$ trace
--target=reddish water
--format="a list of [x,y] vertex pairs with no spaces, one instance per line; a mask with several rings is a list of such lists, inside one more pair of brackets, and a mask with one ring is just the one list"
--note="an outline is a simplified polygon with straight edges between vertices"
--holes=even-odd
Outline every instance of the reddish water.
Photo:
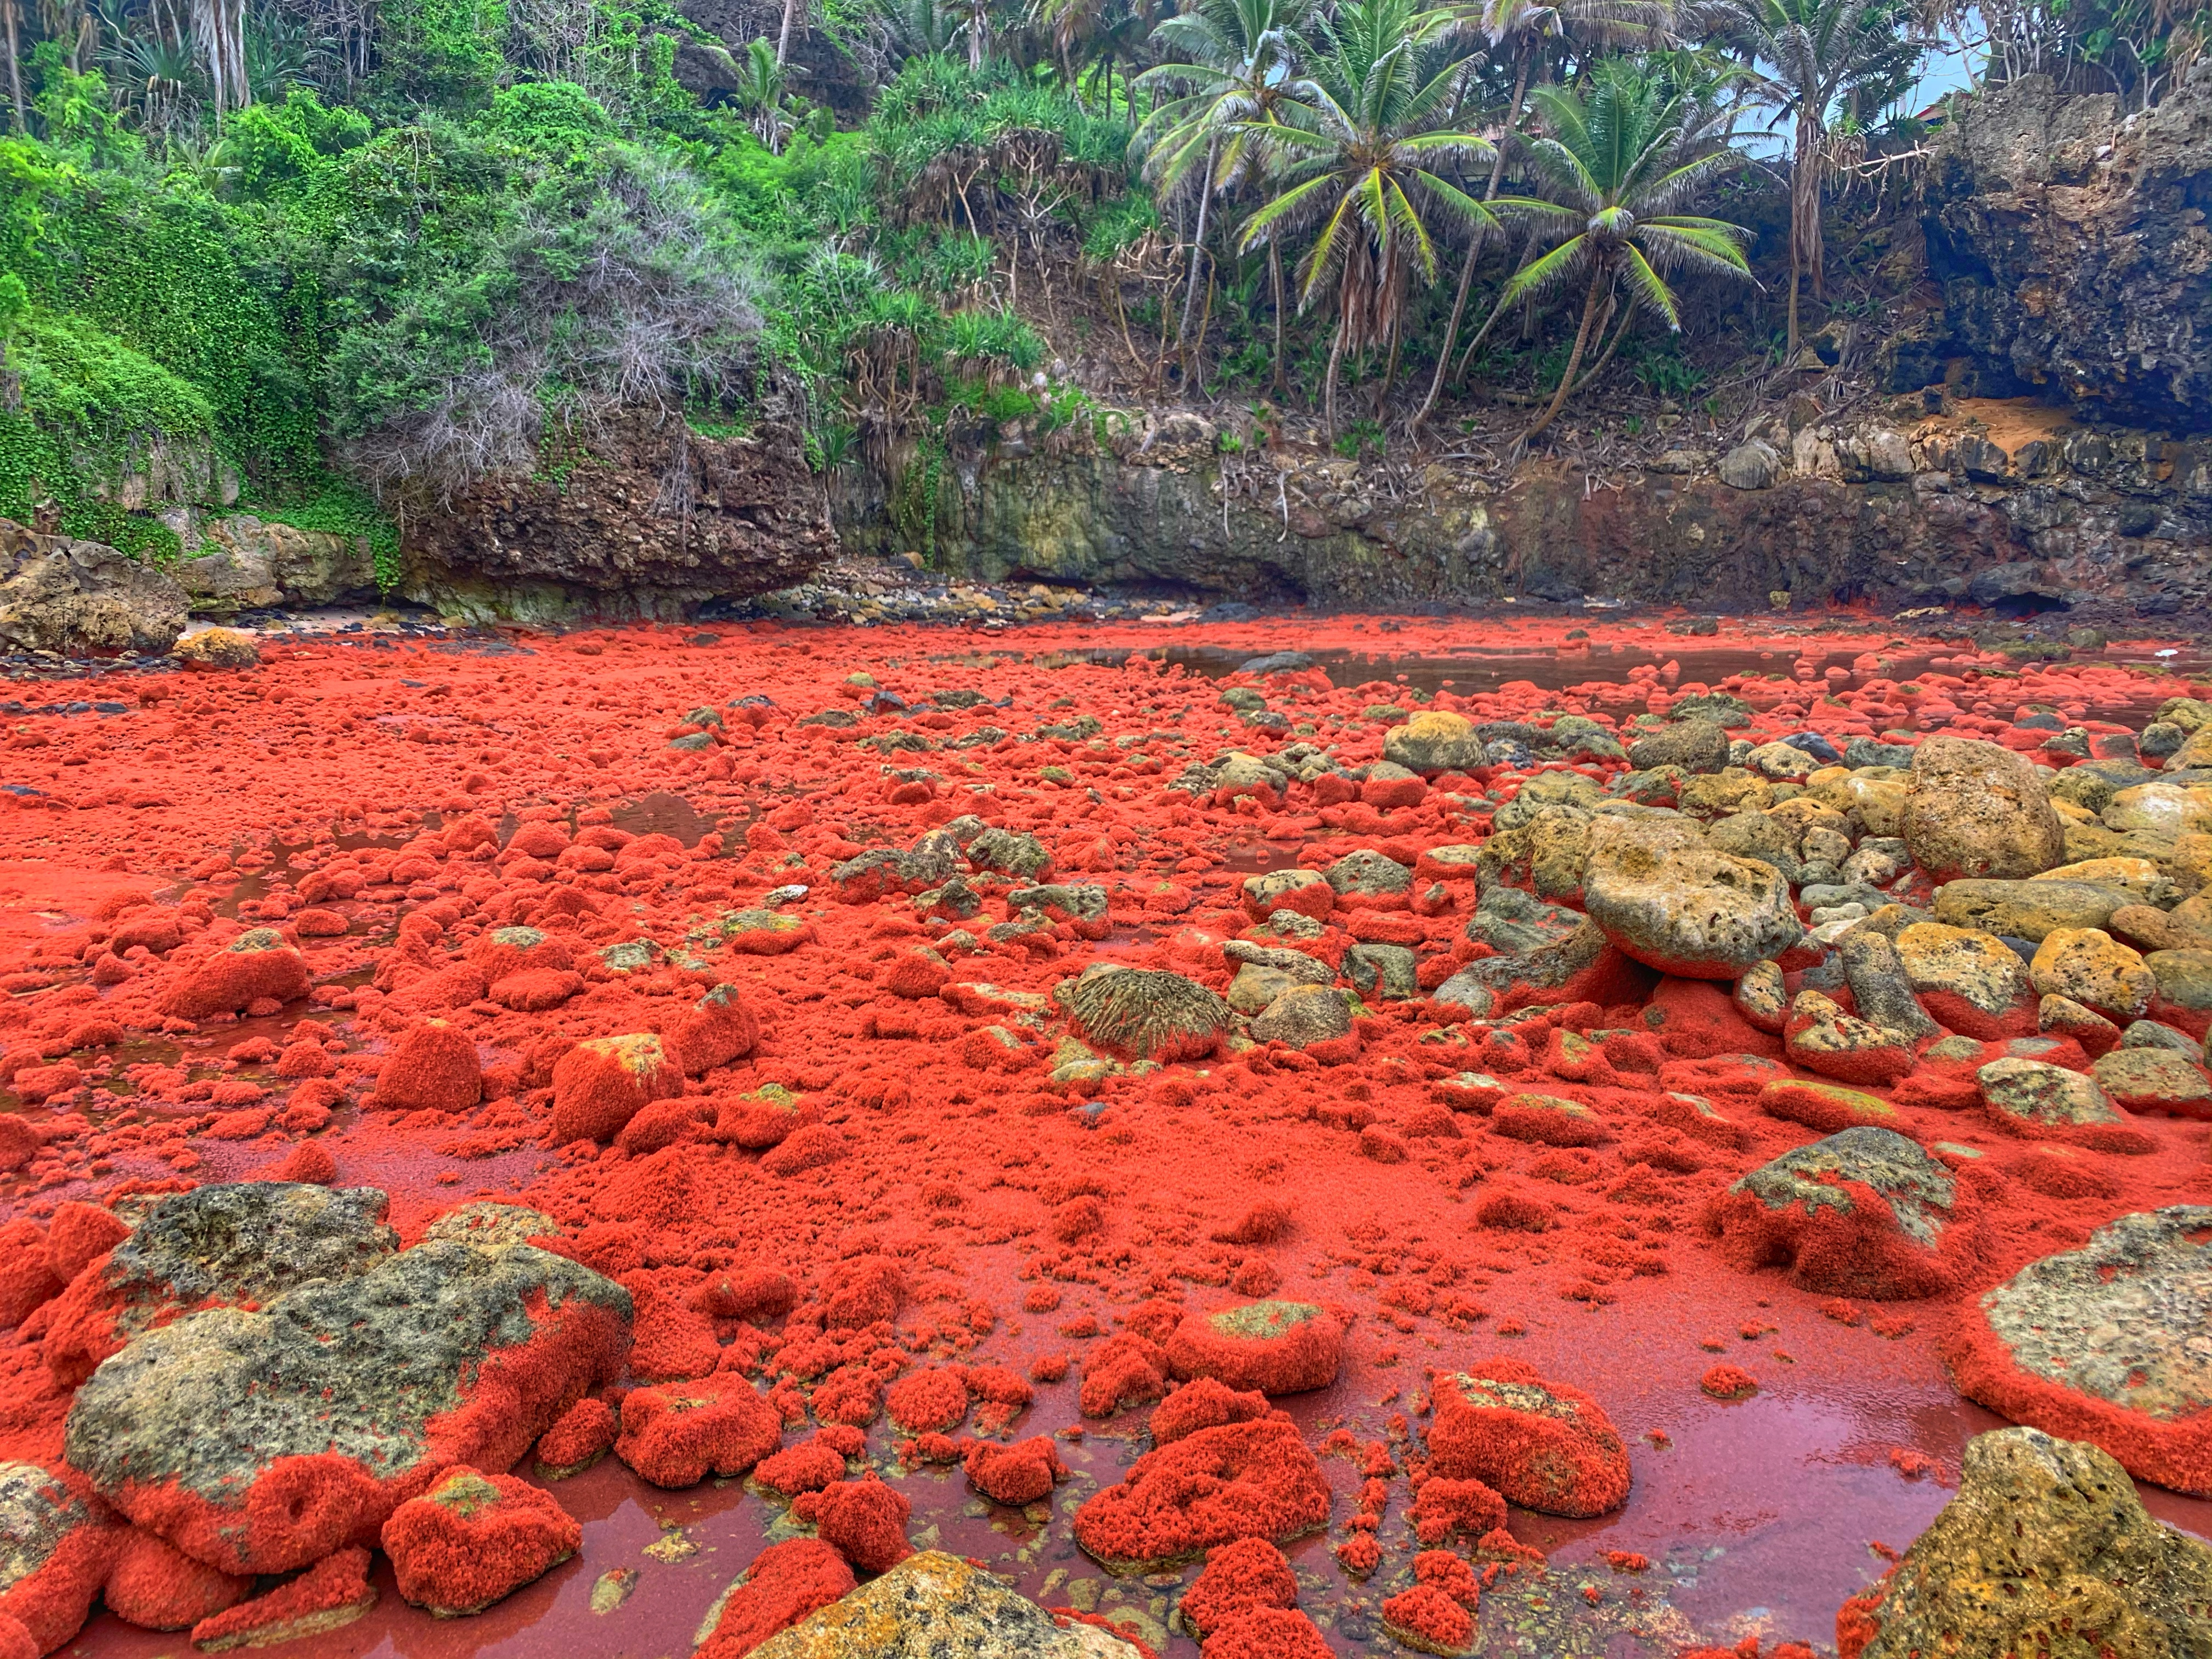
[[[823,948],[723,964],[772,1023],[770,1042],[714,1091],[789,1080],[834,1101],[870,1079],[912,1079],[908,1105],[832,1109],[860,1146],[849,1174],[775,1193],[772,1212],[748,1218],[753,1188],[716,1172],[703,1198],[761,1259],[810,1279],[844,1229],[915,1239],[933,1283],[998,1315],[969,1362],[1084,1351],[1057,1328],[1087,1312],[1107,1331],[1135,1299],[1164,1288],[1211,1307],[1231,1293],[1174,1271],[1218,1222],[1261,1191],[1289,1199],[1297,1225],[1270,1255],[1286,1295],[1341,1304],[1355,1320],[1337,1385],[1285,1401],[1312,1444],[1339,1426],[1382,1441],[1425,1376],[1504,1352],[1595,1393],[1632,1443],[1635,1488],[1626,1509],[1592,1522],[1514,1512],[1515,1535],[1551,1553],[1548,1608],[1504,1593],[1484,1601],[1485,1652],[1559,1652],[1561,1607],[1595,1587],[1573,1650],[1662,1655],[1692,1639],[1832,1639],[1835,1610],[1942,1507],[1966,1440],[1999,1421],[1954,1394],[1931,1351],[1948,1306],[1901,1304],[1913,1328],[1892,1338],[1835,1322],[1777,1274],[1728,1272],[1696,1237],[1689,1200],[1731,1177],[1726,1158],[1638,1223],[1664,1242],[1665,1274],[1611,1280],[1612,1301],[1568,1300],[1583,1233],[1503,1234],[1474,1226],[1462,1170],[1527,1181],[1543,1151],[1496,1139],[1421,1146],[1405,1164],[1374,1164],[1300,1103],[1339,1109],[1358,1080],[1385,1123],[1426,1098],[1384,1066],[1433,1020],[1373,1038],[1361,1064],[1173,1106],[1109,1091],[1103,1118],[1054,1103],[1024,1117],[1042,1074],[999,1079],[953,1065],[951,1040],[867,1037],[854,1011],[897,1006],[842,973],[869,953],[866,915],[834,903],[823,849],[745,854],[746,827],[792,798],[810,796],[853,845],[904,843],[950,811],[1020,811],[1075,878],[1142,888],[1168,877],[1202,895],[1182,917],[1115,906],[1113,933],[1046,963],[984,956],[959,975],[1042,991],[1100,951],[1162,966],[1179,927],[1212,914],[1243,876],[1399,836],[1431,846],[1468,833],[1417,813],[1356,836],[1291,809],[1273,818],[1210,807],[1171,845],[1156,793],[1181,767],[1119,774],[1073,744],[882,755],[781,723],[708,762],[663,746],[684,713],[763,690],[793,718],[837,705],[836,683],[858,668],[905,696],[969,684],[1017,707],[966,710],[931,738],[1097,714],[1104,735],[1179,727],[1196,758],[1254,738],[1214,707],[1202,679],[1271,649],[1310,649],[1335,690],[1276,702],[1298,720],[1358,712],[1382,685],[1625,712],[1627,672],[1670,691],[1743,673],[1790,677],[1759,696],[1780,730],[1846,720],[1863,687],[1977,669],[1950,700],[2002,721],[2027,702],[2136,725],[2186,684],[2169,676],[1981,675],[1996,661],[1882,635],[1726,637],[1718,644],[1594,622],[1585,647],[1556,621],[1515,620],[1481,629],[1463,623],[1251,624],[1207,631],[1117,627],[1095,641],[1051,629],[1031,659],[953,653],[923,629],[736,631],[714,653],[649,632],[532,644],[534,656],[481,659],[316,644],[249,676],[167,682],[173,697],[113,718],[46,716],[52,745],[11,754],[0,775],[75,805],[0,816],[0,939],[23,947],[81,931],[114,893],[200,894],[240,920],[302,874],[303,849],[387,850],[476,811],[507,839],[527,816],[672,836],[689,848],[719,830],[731,843],[706,866],[734,901],[629,887],[601,889],[665,942],[690,913],[748,902],[786,879],[811,884]],[[738,1480],[662,1493],[611,1460],[554,1489],[586,1528],[581,1555],[477,1618],[434,1622],[386,1593],[368,1619],[291,1650],[313,1654],[681,1656],[706,1607],[763,1542],[788,1534],[781,1507]],[[880,1420],[870,1454],[914,1502],[910,1538],[982,1559],[1053,1606],[1095,1607],[1178,1656],[1198,1648],[1164,1624],[1179,1582],[1114,1582],[1073,1547],[1066,1517],[1144,1448],[1141,1411],[1062,1445],[1073,1474],[1043,1521],[983,1502],[956,1469],[902,1473]],[[404,1234],[471,1196],[594,1203],[568,1164],[532,1141],[488,1158],[452,1155],[467,1125],[407,1134],[348,1103],[319,1136],[347,1183],[384,1187]],[[1343,1652],[1390,1651],[1375,1611],[1414,1550],[1398,1479],[1379,1531],[1385,1566],[1364,1583],[1338,1566],[1340,1526],[1290,1547],[1307,1608]],[[143,1061],[278,1086],[267,1064],[223,1060],[241,1040],[296,1035],[302,1006],[168,1037],[135,1032],[84,1102],[95,1127],[129,1110],[122,1068]],[[2085,1205],[2029,1204],[2033,1220],[2080,1229],[2147,1203],[2207,1200],[2205,1126],[2154,1121],[2158,1153],[2127,1162],[2121,1198]],[[325,983],[365,982],[416,900],[387,887],[341,904],[356,931],[313,950]],[[122,1147],[36,1185],[0,1178],[0,1221],[171,1169],[144,1149]],[[1441,1250],[1486,1312],[1468,1329],[1392,1306],[1399,1272]],[[1109,1231],[1094,1245],[1060,1250],[1036,1231],[1052,1183],[1087,1170],[1109,1195]],[[193,1138],[196,1180],[236,1178],[282,1158],[295,1138],[276,1129],[242,1140]],[[180,1653],[181,1637],[140,1632],[100,1614],[70,1650],[131,1659]],[[886,806],[878,779],[906,766],[992,789],[915,810]],[[956,1170],[973,1218],[1006,1212],[1013,1237],[932,1219],[917,1189]],[[1699,1393],[1711,1342],[1759,1380],[1754,1398],[1725,1405]],[[1073,1378],[1040,1388],[1017,1437],[1079,1424]],[[2154,1515],[2212,1539],[2212,1504],[2145,1487]],[[510,1057],[536,1020],[482,1016],[485,1058]],[[1062,1261],[1056,1310],[1024,1314],[1041,1249]],[[315,1017],[356,1049],[381,1053],[386,1032],[334,1010]],[[1349,763],[1373,757],[1382,728],[1322,725]],[[1326,1457],[1340,1524],[1363,1481],[1353,1459]],[[204,858],[259,848],[269,868],[193,878]],[[2014,1144],[1965,1120],[1928,1126],[2000,1155]],[[592,1610],[593,1586],[622,1571],[638,1574],[618,1609]],[[1039,792],[1041,766],[1084,764],[1089,787]],[[1587,1216],[1618,1165],[1559,1192]],[[2154,642],[2108,653],[2113,663],[2179,663]],[[1615,1574],[1607,1551],[1647,1554],[1648,1573]],[[1914,1478],[1892,1453],[1933,1463]],[[38,963],[61,986],[82,975]]]

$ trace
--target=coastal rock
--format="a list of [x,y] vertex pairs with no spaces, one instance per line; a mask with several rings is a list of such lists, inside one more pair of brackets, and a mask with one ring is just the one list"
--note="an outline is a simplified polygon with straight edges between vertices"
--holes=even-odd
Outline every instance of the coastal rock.
[[1436,1413],[1428,1435],[1431,1466],[1437,1474],[1454,1480],[1482,1481],[1516,1504],[1550,1514],[1581,1518],[1607,1513],[1626,1502],[1631,1477],[1626,1444],[1597,1401],[1579,1389],[1548,1379],[1530,1365],[1510,1358],[1495,1358],[1461,1373],[1439,1373],[1431,1379]]
[[582,1266],[527,1245],[490,1250],[447,1243],[416,1245],[351,1278],[313,1279],[255,1310],[219,1306],[146,1332],[101,1364],[76,1395],[67,1423],[67,1454],[111,1504],[196,1559],[235,1574],[289,1571],[374,1529],[399,1504],[455,1462],[505,1470],[584,1392],[618,1375],[629,1341],[630,1297]]
[[1136,1659],[1137,1649],[1106,1632],[1079,1626],[1063,1628],[1042,1609],[962,1558],[933,1551],[917,1553],[752,1650],[752,1659]]
[[1735,980],[1757,962],[1780,955],[1803,935],[1786,883],[1772,866],[1692,845],[1662,846],[1650,838],[1619,835],[1593,850],[1583,883],[1589,915],[1625,954],[1662,973],[1691,978]]
[[2104,1654],[2140,1659],[2201,1659],[2212,1650],[2212,1549],[2150,1518],[2121,1466],[2097,1446],[2016,1426],[1977,1435],[1965,1450],[1956,1495],[1877,1585],[1846,1604],[1837,1622],[1840,1659],[1924,1659],[1929,1655]]
[[158,653],[168,651],[185,630],[190,597],[171,576],[103,543],[40,532],[0,519],[0,641],[11,649],[42,651],[65,655],[132,652]]
[[1977,739],[1936,736],[1923,742],[1915,750],[1902,836],[1916,864],[1935,881],[1986,878],[2006,879],[2031,877],[2061,863],[2064,855],[2064,831],[2032,766],[2024,757],[1996,744]]
[[76,1387],[137,1335],[205,1307],[267,1303],[312,1280],[347,1280],[374,1270],[398,1249],[398,1235],[385,1223],[386,1196],[374,1188],[332,1188],[303,1183],[252,1182],[208,1186],[161,1199],[101,1263],[75,1277],[56,1307],[42,1350],[46,1364],[63,1387]]
[[2036,1127],[2108,1124],[2122,1121],[2094,1079],[2064,1067],[2025,1058],[2006,1057],[1981,1066],[1975,1075],[1986,1108],[2001,1121]]
[[2179,1206],[2123,1216],[2097,1230],[2086,1246],[2034,1261],[1965,1310],[1942,1351],[1962,1393],[2007,1417],[2055,1434],[2094,1441],[2138,1477],[2199,1496],[2212,1496],[2212,1206]]
[[1784,1154],[1739,1179],[1706,1208],[1705,1227],[1719,1243],[1722,1258],[1740,1271],[1786,1266],[1795,1284],[1816,1294],[1863,1297],[1879,1300],[1923,1298],[1955,1287],[1979,1258],[1977,1232],[1963,1213],[1962,1196],[1950,1172],[1916,1143],[1887,1127],[1852,1127]]
[[815,571],[836,550],[821,486],[808,471],[798,428],[769,418],[737,436],[711,437],[643,410],[608,422],[591,440],[588,464],[541,476],[501,475],[466,487],[408,521],[402,592],[449,615],[552,623],[594,617],[676,620],[712,599],[743,598],[793,586]]

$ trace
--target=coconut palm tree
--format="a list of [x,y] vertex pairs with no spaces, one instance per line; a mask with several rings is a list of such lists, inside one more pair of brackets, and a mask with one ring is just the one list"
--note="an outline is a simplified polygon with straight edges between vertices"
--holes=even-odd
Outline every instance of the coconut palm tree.
[[[1133,82],[1162,97],[1134,136],[1131,147],[1163,196],[1203,163],[1198,234],[1193,246],[1182,325],[1187,337],[1194,305],[1212,196],[1249,179],[1266,157],[1269,132],[1303,83],[1297,80],[1298,31],[1312,19],[1312,0],[1202,0],[1194,9],[1164,21],[1152,34],[1155,46],[1179,59],[1147,70]],[[1275,376],[1281,386],[1283,299],[1279,251],[1269,245],[1276,316]]]
[[1900,35],[1887,0],[1713,0],[1707,15],[1717,28],[1754,67],[1746,82],[1751,97],[1794,123],[1787,361],[1795,363],[1800,347],[1799,299],[1802,280],[1809,274],[1816,298],[1825,298],[1823,199],[1828,118],[1836,104],[1864,84],[1887,83],[1893,76]]
[[1528,157],[1546,198],[1499,198],[1498,210],[1557,228],[1566,239],[1510,276],[1499,292],[1497,311],[1583,279],[1586,282],[1580,324],[1557,391],[1541,415],[1522,436],[1524,442],[1550,426],[1571,391],[1601,312],[1625,286],[1630,308],[1652,313],[1679,331],[1677,299],[1661,273],[1680,270],[1752,281],[1741,249],[1751,233],[1719,219],[1678,214],[1707,182],[1739,159],[1711,136],[1719,118],[1712,105],[1682,94],[1632,59],[1618,58],[1599,64],[1582,94],[1546,86],[1533,94],[1547,135],[1528,143]]
[[[1565,40],[1583,50],[1632,45],[1658,46],[1671,40],[1674,19],[1673,0],[1474,0],[1460,12],[1461,27],[1478,33],[1492,63],[1513,66],[1513,84],[1483,199],[1494,201],[1499,191],[1509,143],[1520,126],[1532,70],[1550,45]],[[1416,432],[1438,401],[1486,237],[1476,235],[1467,250],[1452,311],[1427,396],[1407,427]]]
[[1338,309],[1324,397],[1325,420],[1334,435],[1337,381],[1345,352],[1381,347],[1390,355],[1382,392],[1394,378],[1410,287],[1436,280],[1437,264],[1432,222],[1469,228],[1493,222],[1490,210],[1443,174],[1494,160],[1493,146],[1448,118],[1449,98],[1461,70],[1440,44],[1454,21],[1449,12],[1419,9],[1415,0],[1343,0],[1334,15],[1315,27],[1310,73],[1284,108],[1284,119],[1261,134],[1281,157],[1280,191],[1246,221],[1241,245],[1248,248],[1313,227],[1318,233],[1297,273],[1301,310],[1328,295]]

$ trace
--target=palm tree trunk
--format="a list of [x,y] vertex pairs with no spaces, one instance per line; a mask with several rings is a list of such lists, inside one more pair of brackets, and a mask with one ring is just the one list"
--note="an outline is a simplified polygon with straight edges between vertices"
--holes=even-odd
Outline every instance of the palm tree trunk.
[[1525,443],[1542,433],[1554,421],[1571,389],[1598,311],[1601,291],[1608,285],[1609,270],[1601,259],[1597,269],[1594,270],[1578,332],[1556,392],[1542,416],[1522,435],[1520,441]]
[[[1469,295],[1474,274],[1486,240],[1486,233],[1479,228],[1470,244],[1439,358],[1426,398],[1407,425],[1408,438],[1416,435],[1438,402]],[[1516,128],[1527,88],[1528,57],[1525,49],[1520,58],[1507,123],[1498,144],[1484,198],[1486,202],[1495,200],[1500,187],[1507,140]]]
[[782,14],[775,58],[776,64],[780,68],[786,64],[795,18],[802,0],[785,0]]
[[1178,344],[1187,342],[1197,298],[1199,273],[1203,255],[1203,246],[1207,228],[1218,139],[1209,141],[1205,175],[1201,180],[1198,223],[1192,246],[1185,301],[1178,331]]
[[19,42],[17,16],[17,0],[0,0],[0,6],[4,6],[10,89],[14,112],[15,131],[20,133],[27,131],[27,127],[19,63]]
[[1799,292],[1802,277],[1809,270],[1817,295],[1823,290],[1820,189],[1818,175],[1819,128],[1817,120],[1801,106],[1797,121],[1795,160],[1791,180],[1790,283],[1785,361],[1793,367],[1800,352]]
[[1271,237],[1268,246],[1273,307],[1273,390],[1277,396],[1288,397],[1284,352],[1284,301],[1282,276],[1279,246]]
[[1327,440],[1333,442],[1336,435],[1336,393],[1348,319],[1340,314],[1328,362],[1325,381],[1324,412]]

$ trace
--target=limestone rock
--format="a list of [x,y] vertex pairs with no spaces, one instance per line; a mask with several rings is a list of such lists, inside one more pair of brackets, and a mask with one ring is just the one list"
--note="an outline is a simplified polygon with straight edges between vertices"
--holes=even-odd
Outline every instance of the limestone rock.
[[204,672],[243,670],[258,665],[260,659],[259,646],[252,635],[229,628],[209,628],[190,635],[174,646],[173,653],[186,668]]
[[1838,1646],[1846,1659],[1923,1659],[1931,1655],[2072,1654],[2111,1656],[2112,1659],[2204,1659],[2212,1655],[2212,1550],[2149,1517],[2122,1467],[2096,1445],[2055,1437],[2033,1428],[2012,1427],[1979,1434],[1966,1446],[1957,1493],[1877,1587],[1848,1604],[1838,1620]]
[[1631,765],[1640,771],[1670,767],[1692,774],[1717,774],[1728,763],[1730,741],[1726,729],[1710,719],[1680,719],[1658,731],[1641,738],[1629,747]]
[[43,1348],[46,1363],[63,1386],[75,1386],[139,1334],[200,1308],[269,1302],[310,1281],[349,1279],[372,1271],[398,1249],[398,1236],[385,1222],[387,1196],[374,1188],[332,1188],[304,1183],[249,1182],[206,1186],[161,1199],[103,1264],[78,1276],[58,1301]]
[[38,532],[9,520],[0,520],[0,641],[11,649],[46,651],[66,655],[124,651],[167,653],[185,629],[189,608],[188,594],[172,577],[105,544]]
[[1892,940],[1881,933],[1855,927],[1838,941],[1838,954],[1859,1017],[1872,1025],[1900,1033],[1915,1041],[1938,1036],[1941,1028],[1921,1007]]
[[2185,1053],[2163,1046],[2121,1047],[2100,1057],[2093,1064],[2092,1075],[2097,1086],[2116,1104],[2134,1114],[2155,1113],[2197,1119],[2212,1119],[2212,1079]]
[[2098,1229],[2086,1246],[2034,1261],[1964,1312],[1957,1332],[1942,1350],[1963,1394],[2032,1427],[2092,1437],[2136,1476],[2199,1496],[2212,1496],[2212,1206],[2180,1206],[2123,1216]]
[[2158,979],[2138,953],[2096,928],[2057,929],[2045,937],[2030,966],[2031,981],[2039,993],[2063,996],[2118,1020],[2131,1020],[2142,1015],[2159,990]]
[[2033,876],[2063,862],[2064,832],[2031,764],[2019,754],[1987,741],[1937,736],[1916,749],[1902,833],[1914,861],[1936,882],[1978,878],[2014,878]]
[[1912,988],[1937,1021],[1954,1030],[1987,1039],[2004,1035],[2006,1023],[2025,1002],[2031,990],[2027,965],[2000,940],[1988,933],[1923,921],[1905,927],[1894,939],[1899,961]]
[[1913,1069],[1913,1040],[1903,1031],[1883,1028],[1846,1012],[1839,1005],[1817,991],[1805,988],[1794,999],[1784,1031],[1785,1049],[1793,1063],[1841,1081],[1869,1086],[1888,1086]]
[[1948,881],[1936,895],[1935,919],[1946,925],[2039,941],[2057,929],[2104,928],[2117,912],[2136,902],[2136,896],[2122,886],[2086,881],[2058,880],[2046,876],[2020,881],[1966,879]]
[[1978,1258],[1978,1242],[1960,1215],[1960,1195],[1951,1173],[1918,1145],[1893,1129],[1866,1126],[1849,1128],[1793,1150],[1741,1177],[1707,1209],[1704,1225],[1720,1242],[1723,1258],[1742,1271],[1784,1262],[1799,1287],[1820,1294],[1909,1300],[1954,1288]]
[[1686,843],[1674,821],[1664,821],[1670,832],[1666,837],[1616,830],[1592,856],[1583,881],[1587,913],[1622,951],[1650,967],[1681,977],[1735,980],[1757,962],[1780,955],[1803,934],[1786,883],[1772,866]]
[[255,1310],[216,1307],[145,1333],[103,1363],[78,1392],[66,1425],[68,1457],[118,1509],[198,1559],[236,1573],[278,1572],[305,1565],[379,1524],[410,1492],[410,1472],[458,1463],[506,1470],[581,1393],[618,1374],[629,1345],[631,1304],[627,1291],[580,1265],[527,1245],[490,1250],[445,1242],[415,1246],[352,1278],[313,1279]]
[[1251,1035],[1256,1042],[1279,1041],[1302,1050],[1316,1043],[1345,1037],[1352,1031],[1352,1018],[1345,994],[1327,984],[1304,984],[1286,988],[1251,1024]]
[[994,1577],[957,1556],[933,1551],[912,1555],[888,1571],[752,1650],[752,1659],[1135,1659],[1136,1649],[1103,1632],[1084,1637],[1056,1626],[1049,1615]]
[[1385,734],[1383,758],[1426,777],[1449,771],[1471,772],[1484,763],[1483,744],[1472,723],[1460,714],[1441,710],[1420,710]]
[[2109,1124],[2122,1121],[2094,1079],[2067,1068],[2026,1058],[2007,1056],[1982,1066],[1975,1074],[1986,1107],[2002,1118],[2036,1126]]
[[1331,866],[1324,874],[1330,888],[1339,895],[1354,894],[1378,896],[1407,891],[1412,885],[1412,870],[1377,852],[1363,849],[1348,854]]
[[1598,1401],[1579,1389],[1549,1379],[1522,1361],[1498,1358],[1460,1373],[1438,1374],[1432,1382],[1435,1413],[1428,1437],[1432,1469],[1449,1479],[1483,1480],[1513,1503],[1545,1513],[1578,1518],[1603,1514],[1626,1503],[1632,1480],[1625,1442]]

